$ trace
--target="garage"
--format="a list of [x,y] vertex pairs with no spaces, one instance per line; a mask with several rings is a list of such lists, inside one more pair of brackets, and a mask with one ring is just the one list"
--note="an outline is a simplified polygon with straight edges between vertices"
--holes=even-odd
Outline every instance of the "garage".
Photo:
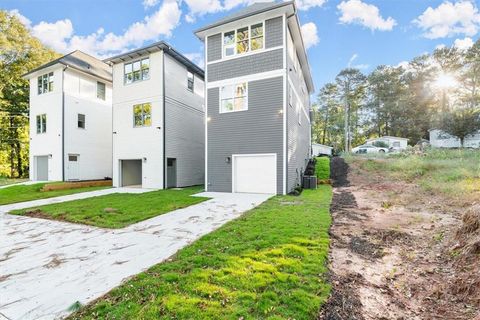
[[35,159],[35,169],[36,171],[35,176],[35,180],[40,181],[48,181],[48,156],[36,156]]
[[121,186],[136,187],[142,187],[142,160],[121,160]]
[[273,194],[277,194],[276,186],[277,168],[276,154],[250,154],[248,155],[233,155],[232,184],[233,192],[244,193],[252,193]]

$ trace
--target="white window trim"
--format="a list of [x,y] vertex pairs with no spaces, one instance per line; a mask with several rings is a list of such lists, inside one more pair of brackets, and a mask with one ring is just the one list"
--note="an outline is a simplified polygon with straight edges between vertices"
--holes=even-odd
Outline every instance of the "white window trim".
[[[195,86],[195,74],[192,72],[188,70],[187,71],[187,90],[191,92],[194,92]],[[189,85],[189,72],[192,76],[192,87],[190,90]]]
[[[96,86],[96,97],[97,99],[102,101],[106,101],[107,91],[107,86],[105,82],[99,81],[97,79]],[[104,97],[103,99],[99,97],[98,96],[99,90],[98,92],[99,86],[100,83],[104,85]],[[125,78],[125,73],[124,76]]]
[[[145,128],[152,127],[153,122],[152,117],[153,119],[153,110],[152,103],[150,102],[146,102],[142,103],[139,103],[132,105],[132,111],[133,119],[132,117],[133,123],[133,128]],[[144,119],[143,117],[144,111],[143,106],[147,104],[151,105],[150,106],[150,124],[148,125],[143,124],[138,126],[135,125],[135,106],[141,105],[142,107],[142,120]]]
[[[37,96],[52,94],[54,92],[55,86],[55,71],[51,71],[40,75],[35,78],[36,80],[36,90]],[[50,88],[50,82],[52,82],[53,86],[53,89],[48,91],[39,93],[38,90],[38,78],[42,77],[42,79],[44,75],[47,75],[48,79],[48,88]],[[54,81],[50,81],[50,75],[52,73],[53,80]],[[43,82],[42,84],[42,92],[43,90]]]
[[[246,103],[246,108],[241,110],[222,111],[222,98],[221,91],[222,93],[221,87],[217,88],[219,89],[219,114],[233,113],[236,112],[248,111],[249,107],[249,85],[248,81],[243,81],[245,82],[238,82],[233,84],[225,85],[223,86],[227,86],[231,85],[235,86],[244,83],[246,84],[246,97],[245,95]],[[236,97],[232,97],[233,101],[235,98]]]
[[300,101],[301,109],[302,109],[305,116],[309,124],[310,123],[311,123],[309,114],[308,114],[304,105],[303,104],[302,99],[301,101],[300,97],[296,91],[294,86],[293,85],[291,78],[289,76],[288,81],[289,85],[292,87],[293,91],[294,94],[297,100]]
[[[222,40],[222,60],[226,60],[233,57],[238,57],[245,56],[249,54],[259,53],[265,51],[265,45],[266,41],[265,40],[266,36],[265,27],[265,20],[260,21],[262,22],[252,23],[246,26],[245,25],[243,26],[237,27],[232,30],[227,31],[222,33],[221,42]],[[252,50],[251,49],[251,26],[254,25],[262,23],[263,33],[263,42],[262,49]],[[249,39],[248,37],[249,45],[249,50],[246,52],[242,53],[238,53],[237,50],[237,30],[240,29],[244,28],[247,27],[248,29]],[[229,33],[231,32],[234,31],[234,54],[232,55],[226,55],[225,52],[225,43],[224,41],[225,33]]]
[[[37,114],[35,118],[35,130],[36,134],[46,134],[47,132],[45,124],[47,121],[47,114],[45,113],[41,114]],[[38,131],[37,120],[40,119],[40,132]],[[45,123],[42,119],[42,116],[45,116]],[[45,127],[45,130],[42,129]]]
[[[141,58],[129,61],[130,62],[124,62],[122,67],[123,83],[124,87],[126,85],[131,85],[145,81],[147,81],[151,79],[151,66],[150,62],[151,62],[150,56],[146,56],[146,57]],[[149,68],[148,78],[146,79],[142,79],[135,81],[134,82],[132,77],[132,83],[127,83],[125,77],[126,73],[125,72],[125,67],[127,64],[131,64],[132,66],[132,76],[133,74],[133,63],[138,62],[140,62],[140,71],[142,70],[141,67],[141,61],[148,59],[149,61]]]

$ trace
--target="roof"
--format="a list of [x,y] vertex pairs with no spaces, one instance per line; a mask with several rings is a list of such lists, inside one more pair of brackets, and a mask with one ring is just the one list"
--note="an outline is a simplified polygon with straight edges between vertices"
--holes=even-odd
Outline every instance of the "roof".
[[199,67],[190,60],[180,53],[170,45],[164,41],[160,41],[150,45],[128,52],[120,54],[104,60],[104,62],[109,63],[120,63],[129,60],[134,59],[141,56],[155,52],[162,51],[162,50],[176,60],[184,65],[190,70],[204,77],[204,73],[203,69]]
[[295,2],[291,1],[285,2],[271,2],[255,3],[245,8],[223,18],[209,25],[203,27],[193,32],[196,34],[206,30],[231,22],[261,13],[285,6],[291,5]]
[[94,76],[98,77],[109,82],[113,81],[112,80],[112,74],[111,67],[107,64],[100,60],[79,50],[77,50],[70,53],[59,58],[49,62],[39,67],[32,70],[24,75],[24,78],[36,72],[56,64],[61,64],[70,67],[74,69],[88,74]]
[[247,7],[206,26],[199,29],[194,32],[199,39],[203,41],[207,30],[213,29],[232,22],[252,16],[268,12],[272,10],[281,9],[280,11],[287,15],[287,19],[291,32],[293,38],[297,40],[293,42],[296,44],[298,53],[308,90],[311,95],[314,91],[314,87],[307,55],[301,31],[300,23],[296,13],[297,11],[296,6],[294,1],[276,2],[271,2],[255,3]]
[[381,137],[373,138],[366,140],[367,142],[370,141],[381,139],[388,139],[405,140],[410,140],[407,138],[398,137],[390,136],[383,136]]

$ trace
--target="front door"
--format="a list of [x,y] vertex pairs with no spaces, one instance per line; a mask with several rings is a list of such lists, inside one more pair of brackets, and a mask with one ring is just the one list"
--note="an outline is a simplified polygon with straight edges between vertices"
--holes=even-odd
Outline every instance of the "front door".
[[72,155],[68,155],[68,162],[67,166],[68,174],[68,180],[78,180],[80,179],[79,170],[79,155],[74,155],[70,154]]
[[177,187],[176,166],[176,159],[174,158],[167,158],[167,188],[173,188]]
[[36,156],[35,159],[36,165],[35,167],[36,171],[35,176],[35,180],[40,181],[48,181],[48,156]]

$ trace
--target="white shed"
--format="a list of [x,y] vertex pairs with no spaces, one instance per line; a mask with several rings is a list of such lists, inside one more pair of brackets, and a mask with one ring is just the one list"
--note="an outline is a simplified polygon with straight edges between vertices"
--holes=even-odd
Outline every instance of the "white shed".
[[[461,143],[459,138],[450,134],[439,129],[432,129],[429,131],[430,139],[430,143],[432,147],[443,148],[461,148]],[[480,130],[477,134],[466,136],[464,143],[464,147],[473,148],[480,148]]]
[[328,146],[321,144],[312,143],[312,152],[313,156],[326,155],[331,156],[333,152],[333,147]]
[[383,142],[388,145],[389,148],[392,148],[396,150],[403,150],[407,148],[408,144],[408,139],[406,138],[390,136],[381,136],[383,137],[368,139],[365,144],[369,145],[373,145],[376,142]]

